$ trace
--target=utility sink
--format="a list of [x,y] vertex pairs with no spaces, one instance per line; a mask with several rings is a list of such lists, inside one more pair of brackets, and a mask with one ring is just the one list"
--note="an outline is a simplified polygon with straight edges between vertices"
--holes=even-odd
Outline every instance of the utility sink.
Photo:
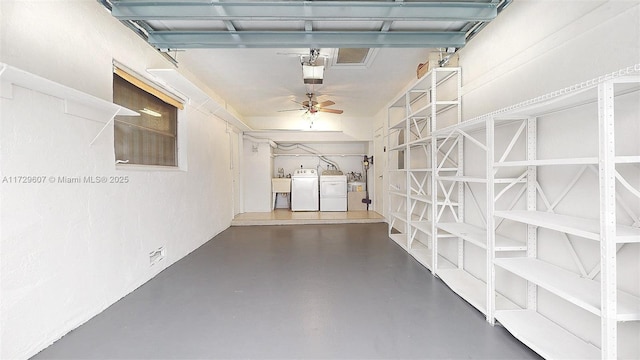
[[272,192],[275,193],[289,193],[291,190],[291,178],[272,178]]

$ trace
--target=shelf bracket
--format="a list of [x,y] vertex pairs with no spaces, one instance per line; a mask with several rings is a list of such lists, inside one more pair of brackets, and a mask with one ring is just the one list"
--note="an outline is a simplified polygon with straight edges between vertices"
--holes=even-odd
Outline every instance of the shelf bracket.
[[93,139],[89,145],[90,146],[92,146],[99,136],[103,133],[105,129],[113,123],[115,118],[120,110],[119,108],[110,118],[108,122],[107,122]]

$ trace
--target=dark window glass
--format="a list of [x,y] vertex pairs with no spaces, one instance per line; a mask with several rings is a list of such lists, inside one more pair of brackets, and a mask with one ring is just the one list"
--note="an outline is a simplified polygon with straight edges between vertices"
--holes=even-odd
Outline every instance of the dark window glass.
[[114,103],[135,111],[139,112],[141,116],[116,116],[114,123],[114,135],[116,160],[128,161],[128,164],[133,164],[167,166],[177,166],[177,108],[167,103],[132,84],[114,73],[113,78],[113,93]]

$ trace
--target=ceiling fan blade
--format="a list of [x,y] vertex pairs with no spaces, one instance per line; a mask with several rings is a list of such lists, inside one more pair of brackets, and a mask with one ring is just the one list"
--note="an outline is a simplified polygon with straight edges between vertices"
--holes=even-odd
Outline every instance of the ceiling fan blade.
[[321,102],[317,104],[319,107],[323,107],[330,106],[335,104],[336,103],[330,100],[326,100],[326,101]]
[[297,111],[308,110],[305,108],[300,108],[296,109],[291,109],[279,110],[276,112],[282,112]]
[[344,110],[330,109],[321,108],[317,111],[330,113],[337,114],[342,114]]

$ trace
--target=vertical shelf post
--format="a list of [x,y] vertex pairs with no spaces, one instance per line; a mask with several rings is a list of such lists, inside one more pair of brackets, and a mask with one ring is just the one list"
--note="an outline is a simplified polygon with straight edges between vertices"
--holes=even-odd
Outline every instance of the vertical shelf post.
[[616,235],[615,153],[614,132],[614,96],[613,83],[609,81],[598,85],[598,114],[599,136],[599,176],[600,198],[600,232],[601,266],[601,350],[603,359],[617,359],[617,320]]
[[[437,140],[433,135],[437,128],[436,108],[434,100],[438,98],[437,97],[431,99],[432,107],[431,109],[430,130],[429,136],[431,137],[430,148],[431,153],[429,161],[431,170],[430,177],[431,206],[430,210],[431,232],[431,250],[432,266],[431,273],[435,276],[438,263],[437,242],[437,235],[438,231],[437,226],[437,213],[438,207],[437,184],[436,180],[438,163],[437,158]],[[433,91],[432,94],[436,94],[436,76],[432,76],[432,80],[431,87]]]
[[408,144],[410,140],[411,120],[412,111],[411,106],[411,97],[409,92],[405,96],[406,115],[404,137],[404,169],[406,170],[405,175],[405,242],[405,246],[408,251],[410,248],[411,229],[410,222],[412,218],[411,193],[411,179],[410,175],[411,163],[411,148]]
[[[464,205],[465,193],[465,183],[460,182],[456,185],[457,187],[458,203],[459,205],[457,210],[459,222],[465,222],[465,209]],[[463,136],[459,134],[459,139],[457,151],[458,153],[458,169],[457,176],[462,176],[464,172],[464,145]],[[457,109],[457,124],[460,124],[462,120],[462,108],[460,103]],[[461,78],[461,73],[459,73],[457,79],[457,93],[460,94],[462,85]],[[459,256],[464,256],[464,243],[462,239],[459,239],[459,247],[461,251],[459,252]],[[458,102],[460,99],[458,96]]]
[[[528,211],[537,211],[537,166],[527,166],[526,189],[526,206]],[[537,157],[537,118],[530,116],[527,120],[527,130],[526,134],[527,140],[527,161],[534,161]],[[537,258],[537,227],[532,225],[527,224],[527,234],[526,243],[527,245],[526,256],[530,258]],[[537,286],[531,282],[527,282],[527,309],[537,311]]]
[[495,272],[494,261],[495,255],[494,251],[495,245],[495,221],[494,217],[495,205],[495,187],[494,180],[495,174],[493,170],[494,160],[494,135],[495,131],[494,124],[495,121],[493,116],[488,116],[486,123],[486,200],[486,227],[487,231],[486,248],[486,319],[491,325],[495,325]]

